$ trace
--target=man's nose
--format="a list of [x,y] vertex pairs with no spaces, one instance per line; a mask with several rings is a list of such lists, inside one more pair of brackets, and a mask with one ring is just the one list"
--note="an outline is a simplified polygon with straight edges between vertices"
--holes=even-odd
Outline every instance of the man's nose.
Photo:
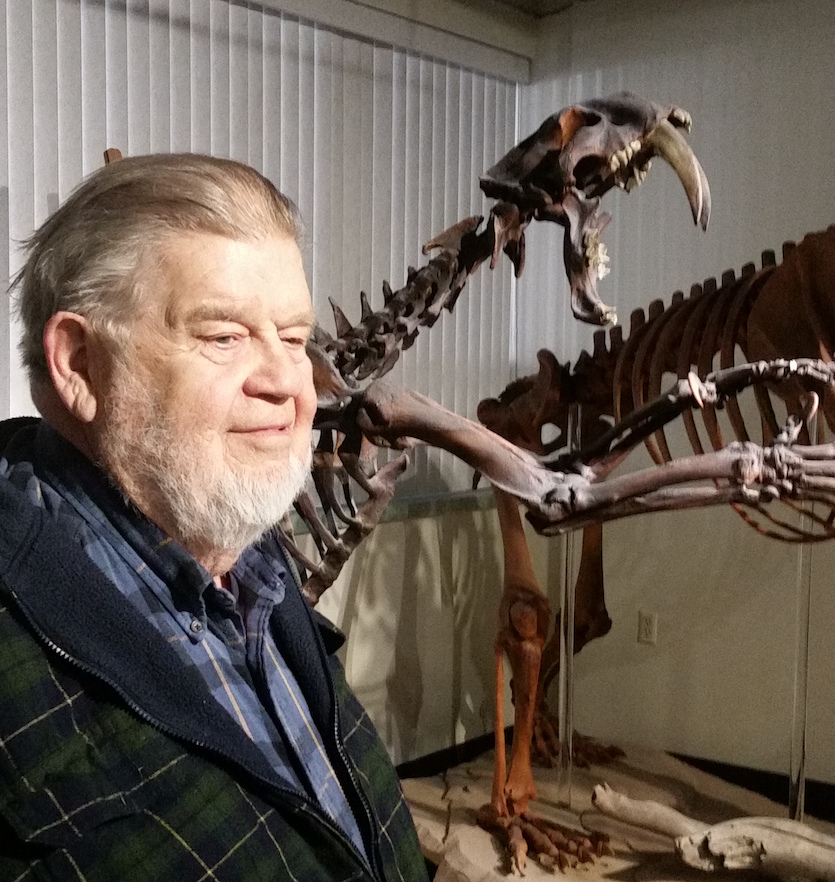
[[309,360],[303,350],[300,354],[294,344],[290,344],[278,339],[261,347],[244,387],[246,394],[279,398],[299,397],[310,374]]

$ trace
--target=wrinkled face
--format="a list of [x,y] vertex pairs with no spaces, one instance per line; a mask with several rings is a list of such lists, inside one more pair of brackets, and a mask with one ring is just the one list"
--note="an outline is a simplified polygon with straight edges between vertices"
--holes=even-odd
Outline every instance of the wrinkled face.
[[123,366],[115,368],[112,388],[102,410],[98,450],[100,458],[134,503],[167,532],[191,550],[242,549],[276,521],[289,506],[307,474],[316,401],[311,366],[305,347],[314,322],[311,301],[298,248],[292,239],[278,236],[262,241],[237,241],[197,232],[176,237],[164,249],[150,283],[148,300],[132,333],[132,346]]

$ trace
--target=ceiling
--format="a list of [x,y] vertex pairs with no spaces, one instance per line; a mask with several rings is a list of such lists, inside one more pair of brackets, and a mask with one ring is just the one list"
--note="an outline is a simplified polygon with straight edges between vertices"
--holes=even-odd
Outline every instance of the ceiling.
[[483,10],[489,8],[496,12],[514,15],[520,15],[537,19],[549,15],[561,12],[573,5],[579,0],[458,0],[465,5]]

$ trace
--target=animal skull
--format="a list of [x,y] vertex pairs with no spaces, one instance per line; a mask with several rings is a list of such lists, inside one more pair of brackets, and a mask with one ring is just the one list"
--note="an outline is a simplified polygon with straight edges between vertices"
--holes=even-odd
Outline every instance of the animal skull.
[[608,273],[608,257],[600,235],[611,216],[597,213],[602,196],[615,186],[629,192],[646,178],[652,157],[658,155],[672,166],[686,191],[695,223],[707,229],[711,202],[707,177],[679,129],[690,129],[691,117],[679,107],[663,107],[626,92],[604,99],[596,99],[566,108],[546,120],[538,130],[508,152],[480,181],[481,189],[490,197],[512,202],[530,218],[555,221],[565,227],[564,254],[566,271],[571,289],[572,311],[579,320],[601,325],[616,321],[615,310],[602,303],[597,293],[597,282]]

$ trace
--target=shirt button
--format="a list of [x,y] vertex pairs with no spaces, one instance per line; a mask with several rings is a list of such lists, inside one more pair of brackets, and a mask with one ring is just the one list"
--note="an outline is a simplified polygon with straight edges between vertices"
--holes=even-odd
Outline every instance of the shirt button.
[[203,631],[203,625],[201,621],[197,619],[193,619],[191,623],[190,628],[193,633],[199,633]]

